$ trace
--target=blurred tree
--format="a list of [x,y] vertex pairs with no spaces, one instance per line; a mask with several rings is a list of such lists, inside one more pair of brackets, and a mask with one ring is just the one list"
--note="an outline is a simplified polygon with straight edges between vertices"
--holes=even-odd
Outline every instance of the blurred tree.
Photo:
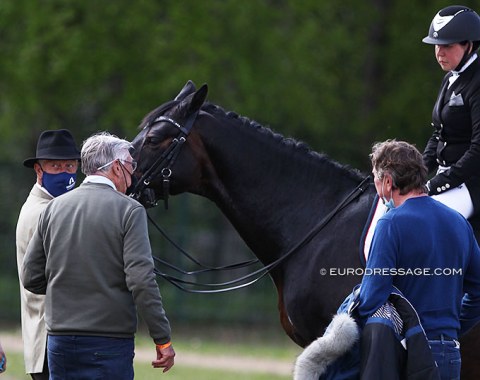
[[[443,1],[399,0],[336,1],[330,0],[257,0],[242,2],[235,0],[140,0],[133,2],[129,0],[1,0],[0,5],[0,166],[3,178],[1,188],[5,201],[0,204],[1,220],[0,257],[4,263],[0,271],[11,274],[15,266],[14,230],[18,212],[34,179],[33,174],[22,167],[22,160],[33,153],[38,135],[43,129],[70,128],[79,143],[95,131],[105,130],[130,139],[136,134],[136,127],[147,112],[175,95],[187,80],[209,84],[209,99],[227,109],[249,117],[285,135],[303,140],[316,150],[326,152],[336,160],[369,171],[368,154],[373,142],[389,138],[407,139],[422,149],[430,132],[431,109],[443,74],[435,61],[432,48],[421,42],[436,11],[446,5]],[[203,212],[212,213],[207,226],[218,246],[206,250],[219,252],[224,243],[218,234],[226,230],[213,205],[201,205]],[[193,240],[207,235],[204,218],[193,224],[187,235]],[[173,217],[160,213],[160,217],[179,229],[188,228]],[[466,1],[466,5],[480,9],[480,1]],[[188,206],[195,210],[198,201],[193,199]]]
[[429,133],[429,115],[441,76],[429,48],[421,43],[433,13],[440,7],[440,0],[427,7],[419,1],[370,0],[366,2],[348,0],[340,5],[332,1],[302,0],[253,1],[240,4],[236,0],[182,1],[92,1],[49,0],[40,2],[28,0],[4,0],[0,6],[2,60],[0,67],[2,77],[0,100],[3,141],[2,157],[21,159],[23,152],[31,148],[40,130],[69,126],[80,139],[104,128],[128,137],[134,136],[134,128],[148,111],[172,96],[189,79],[210,85],[210,99],[230,109],[269,125],[277,131],[306,141],[317,150],[325,151],[339,160],[363,167],[372,141],[389,137],[401,137],[422,144]]

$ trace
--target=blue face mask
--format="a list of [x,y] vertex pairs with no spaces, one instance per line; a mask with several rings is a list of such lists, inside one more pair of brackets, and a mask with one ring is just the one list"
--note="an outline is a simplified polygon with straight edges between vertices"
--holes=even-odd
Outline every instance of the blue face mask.
[[386,207],[390,210],[395,208],[396,207],[394,201],[392,197],[388,202],[384,196],[383,198],[382,197],[383,201],[383,202]]
[[76,173],[72,174],[65,172],[54,174],[46,173],[44,170],[42,180],[42,186],[54,197],[61,195],[73,189],[75,185],[76,181]]
[[[385,196],[386,195],[382,195],[382,200],[384,204],[387,208],[389,210],[394,209],[396,207],[394,202],[392,194],[391,195],[390,201],[389,199],[388,202]],[[384,193],[383,190],[383,182],[382,185],[382,193]],[[393,191],[392,192],[393,194]]]

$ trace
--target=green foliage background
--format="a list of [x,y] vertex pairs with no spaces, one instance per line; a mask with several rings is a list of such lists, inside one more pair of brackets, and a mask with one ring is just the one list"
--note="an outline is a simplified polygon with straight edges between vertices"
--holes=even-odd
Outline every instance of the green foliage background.
[[[44,129],[69,128],[79,143],[94,132],[106,130],[131,140],[142,117],[155,107],[176,95],[185,82],[191,78],[197,85],[209,83],[209,100],[270,127],[280,133],[306,142],[315,150],[325,152],[338,161],[368,171],[368,153],[373,142],[389,138],[406,139],[422,149],[430,133],[431,111],[443,73],[435,62],[432,47],[421,43],[434,14],[449,3],[437,0],[343,0],[247,0],[1,0],[0,5],[0,159],[2,201],[0,205],[1,317],[9,320],[18,321],[18,286],[15,257],[15,226],[18,212],[34,181],[34,173],[22,166],[22,160],[34,154],[38,135]],[[170,211],[153,210],[154,218],[167,228],[174,239],[181,241],[186,248],[210,263],[237,261],[251,255],[216,208],[207,201],[186,195],[177,197]],[[212,320],[269,323],[276,318],[274,289],[266,279],[251,289],[220,296],[193,296],[180,292],[169,285],[161,284],[170,314],[179,319]],[[175,250],[152,232],[153,251],[180,261]],[[480,9],[480,1],[464,1],[465,5]]]

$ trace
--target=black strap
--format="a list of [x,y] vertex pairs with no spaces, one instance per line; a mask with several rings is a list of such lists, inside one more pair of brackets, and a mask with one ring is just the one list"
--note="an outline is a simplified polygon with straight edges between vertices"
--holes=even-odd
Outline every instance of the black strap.
[[[221,283],[213,284],[204,284],[196,282],[183,280],[183,279],[167,274],[155,268],[155,273],[178,288],[186,292],[193,293],[219,293],[239,289],[254,284],[266,275],[273,269],[312,240],[315,235],[320,231],[332,220],[334,216],[359,196],[364,193],[371,181],[371,177],[367,176],[351,193],[347,195],[341,203],[340,203],[313,228],[300,242],[283,255],[273,262],[251,273],[233,280]],[[207,289],[199,290],[186,288],[184,285],[192,285],[221,289]],[[254,279],[239,285],[233,285],[248,280],[254,277]],[[157,257],[155,261],[160,261]]]

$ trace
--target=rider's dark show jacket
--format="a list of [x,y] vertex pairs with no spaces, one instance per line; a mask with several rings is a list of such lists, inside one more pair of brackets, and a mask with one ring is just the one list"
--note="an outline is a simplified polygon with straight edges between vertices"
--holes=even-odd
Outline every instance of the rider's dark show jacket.
[[439,165],[450,168],[446,171],[436,175],[430,180],[430,195],[442,193],[465,183],[470,193],[476,214],[480,211],[480,60],[478,56],[458,77],[448,89],[451,78],[457,73],[449,72],[443,79],[438,97],[434,107],[432,116],[434,131],[428,142],[423,154],[424,161],[430,173],[435,170]]

